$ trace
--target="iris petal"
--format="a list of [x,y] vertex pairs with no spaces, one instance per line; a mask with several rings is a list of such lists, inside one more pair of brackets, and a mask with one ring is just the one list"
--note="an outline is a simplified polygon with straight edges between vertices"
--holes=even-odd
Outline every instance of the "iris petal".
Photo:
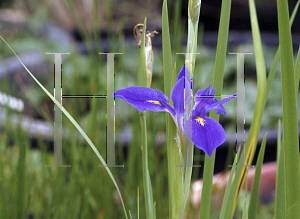
[[198,117],[202,117],[201,118],[205,117],[206,113],[206,111],[205,107],[200,104],[196,105],[194,109],[191,111],[192,119],[194,119]]
[[175,111],[175,112],[181,116],[183,116],[184,112],[184,107],[186,108],[190,105],[191,99],[191,86],[189,82],[187,81],[185,77],[183,77],[177,81],[173,88],[171,95],[171,100],[172,100]]
[[217,114],[221,114],[222,112],[226,117],[226,112],[224,107],[221,105],[236,97],[237,95],[237,93],[232,96],[233,97],[226,98],[220,101],[214,101],[214,103],[213,103],[208,106],[207,105],[206,111],[209,112],[216,108],[217,110]]
[[176,113],[176,114],[183,115],[184,111],[184,77],[183,77],[177,81],[172,90],[171,97],[171,99],[173,103],[174,109]]
[[211,92],[209,95],[211,85],[209,85],[205,90],[199,89],[195,95],[195,103],[198,104],[198,103],[203,105],[206,106],[207,106],[213,103],[215,90],[215,87],[213,87]]
[[185,77],[187,80],[188,81],[190,82],[191,80],[191,73],[189,69],[187,67],[183,66],[180,71],[177,77],[177,81],[183,77]]
[[226,112],[225,108],[221,105],[220,105],[218,106],[217,106],[216,110],[216,114],[219,115],[220,114],[224,114],[226,117]]
[[157,90],[145,87],[134,86],[123,89],[117,90],[114,94],[115,97],[120,98],[126,101],[130,104],[134,106],[137,110],[141,111],[150,110],[156,112],[162,111],[166,111],[170,112],[172,116],[175,116],[175,112],[173,108],[168,104],[168,97],[161,92]]
[[196,119],[190,120],[190,119],[185,121],[184,124],[184,128],[186,135],[191,142],[197,147],[202,150],[210,157],[215,149],[219,146],[224,143],[225,139],[225,132],[222,126],[216,121],[211,118],[207,117],[206,117],[202,119],[203,125],[200,121],[201,119],[195,120]]
[[178,114],[181,118],[184,114],[184,109],[189,107],[188,106],[190,105],[192,92],[191,94],[191,81],[190,71],[184,66],[179,73],[177,78],[178,80],[174,86],[172,90],[171,97],[176,114]]

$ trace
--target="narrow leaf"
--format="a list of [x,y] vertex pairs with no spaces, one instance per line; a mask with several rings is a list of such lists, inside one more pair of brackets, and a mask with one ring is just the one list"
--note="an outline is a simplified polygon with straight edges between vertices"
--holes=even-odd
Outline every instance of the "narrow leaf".
[[[280,58],[280,47],[278,47],[276,54],[274,58],[273,63],[270,70],[268,75],[267,86],[267,92],[266,96],[267,98],[271,87],[271,85],[273,81],[276,71]],[[299,8],[300,1],[298,1],[295,7],[291,16],[289,24],[290,28],[291,28],[296,14]],[[295,71],[296,73],[296,68]]]
[[[229,28],[229,24],[231,4],[231,0],[223,0],[221,8],[221,16],[220,18],[219,29],[217,47],[216,59],[215,63],[214,82],[213,86],[216,88],[215,95],[221,95],[222,93],[225,62],[227,49],[227,44]],[[209,218],[210,213],[211,199],[212,185],[212,181],[215,159],[215,150],[209,158],[206,154],[205,157],[203,178],[203,185],[201,202],[200,209],[200,218]],[[215,112],[211,112],[210,117],[219,122],[219,116]]]
[[59,107],[62,111],[76,128],[81,134],[90,146],[99,159],[102,164],[102,165],[106,165],[104,167],[109,175],[113,183],[116,188],[120,198],[122,205],[126,218],[127,219],[128,219],[127,213],[120,190],[110,170],[107,166],[103,158],[95,146],[83,130],[75,120],[69,113],[51,94],[34,76],[27,68],[14,51],[4,39],[0,36],[0,37],[11,50],[18,59],[25,69],[29,74],[41,88],[55,104],[58,108]]
[[243,219],[248,219],[249,217],[248,216],[247,201],[247,196],[245,196],[244,204],[243,213]]
[[262,167],[265,150],[266,145],[266,141],[267,133],[266,133],[263,139],[259,153],[259,154],[256,165],[254,178],[253,181],[252,185],[251,194],[249,205],[249,214],[248,212],[249,219],[253,219],[257,218],[256,215],[258,203],[258,199],[259,189],[261,174],[261,169]]
[[298,93],[299,88],[300,72],[300,46],[299,46],[297,58],[295,66],[295,82],[296,98]]
[[292,43],[291,35],[291,31],[289,27],[289,13],[287,0],[277,0],[278,17],[279,37],[281,56],[282,91],[283,103],[283,120],[285,152],[285,164],[286,186],[286,218],[300,218],[300,213],[299,209],[300,203],[300,189],[299,185],[300,181],[299,166],[299,142],[298,135],[297,112],[296,106],[295,83]]
[[167,0],[164,0],[163,4],[162,13],[162,41],[163,57],[163,61],[164,81],[164,92],[166,96],[170,97],[171,91],[172,68],[172,59],[171,48],[169,30],[168,13],[167,4]]
[[[226,187],[224,196],[223,201],[223,203],[221,208],[220,217],[218,218],[224,218],[225,214],[225,211],[226,210],[225,206],[227,202],[228,204],[228,200],[231,193],[230,192],[231,187],[232,183],[233,174],[235,173],[236,169],[236,162],[234,159],[233,164],[230,174],[228,182]],[[241,147],[239,147],[237,153],[240,154]],[[231,198],[233,198],[232,196]]]
[[[239,194],[247,176],[248,170],[251,163],[251,158],[253,157],[254,151],[254,144],[253,142],[250,146],[250,149],[249,149],[245,158],[245,160],[241,159],[239,159],[238,165],[237,167],[236,176],[234,179],[233,184],[230,190],[230,200],[227,202],[229,203],[227,207],[228,210],[226,210],[225,217],[226,219],[230,214],[230,218],[232,218],[235,210]],[[245,146],[243,151],[245,152]]]
[[284,174],[285,176],[284,167],[284,145],[280,142],[282,142],[281,137],[281,122],[279,119],[278,124],[277,144],[277,163],[276,182],[276,188],[275,207],[275,219],[280,219],[285,218],[285,189],[286,191],[285,184],[285,179]]

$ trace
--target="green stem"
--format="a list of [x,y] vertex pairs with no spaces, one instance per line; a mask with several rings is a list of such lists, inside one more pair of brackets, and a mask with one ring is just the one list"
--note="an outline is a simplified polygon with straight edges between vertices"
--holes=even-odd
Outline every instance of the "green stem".
[[[147,219],[151,219],[155,218],[155,215],[153,203],[153,198],[151,182],[150,176],[148,168],[148,159],[147,138],[146,116],[146,112],[140,112],[141,135],[142,142],[141,146],[142,154],[142,161],[143,179],[144,191],[145,201],[146,213]],[[144,20],[144,30],[142,34],[142,38],[140,52],[139,68],[138,73],[138,86],[141,86],[146,87],[147,85],[147,79],[146,60],[145,49],[146,17]]]
[[177,128],[175,124],[171,115],[167,115],[167,134],[168,140],[167,138],[168,168],[168,172],[169,194],[169,198],[170,218],[181,219],[183,215],[185,207],[184,201],[185,199],[183,183],[182,178],[182,170],[180,160],[180,155],[178,145],[176,141],[174,140],[177,134]]
[[147,136],[146,117],[145,112],[140,112],[141,135],[142,141],[141,147],[142,153],[142,159],[143,179],[144,191],[145,199],[146,213],[147,219],[151,219],[154,218],[153,205],[153,199],[151,181],[149,172],[148,167],[148,163],[147,144]]

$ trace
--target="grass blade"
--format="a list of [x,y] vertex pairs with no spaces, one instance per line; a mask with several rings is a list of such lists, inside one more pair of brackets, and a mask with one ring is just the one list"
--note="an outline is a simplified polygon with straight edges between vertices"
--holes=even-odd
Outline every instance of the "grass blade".
[[[18,59],[25,69],[34,80],[48,96],[55,104],[58,108],[59,107],[62,111],[76,128],[84,138],[92,149],[103,165],[106,165],[105,161],[95,146],[90,139],[79,125],[69,113],[52,95],[34,76],[27,68],[14,51],[4,39],[0,36],[0,37],[4,42],[11,50]],[[127,219],[128,219],[127,213],[120,190],[110,170],[107,166],[103,167],[105,168],[118,192],[122,205],[126,218]]]
[[[247,155],[245,165],[250,165],[252,162],[253,156],[256,149],[257,139],[261,124],[261,120],[266,98],[266,72],[263,53],[262,49],[260,33],[258,23],[255,5],[254,0],[249,0],[249,5],[251,21],[252,34],[254,46],[256,66],[257,76],[257,85],[258,89],[257,93],[255,109],[254,114],[254,119],[251,125],[249,133],[247,140],[245,144],[245,152]],[[243,177],[239,180],[238,187],[239,189],[242,185],[245,177]],[[242,176],[245,175],[246,177],[248,168],[243,167]],[[235,203],[232,208],[235,209]],[[235,212],[232,210],[231,215]],[[237,199],[237,196],[234,198]]]
[[[18,127],[18,133],[19,133],[24,136],[22,137],[24,138],[17,138],[17,136],[14,136],[16,140],[16,143],[19,148],[19,154],[17,170],[17,204],[16,202],[17,209],[16,207],[17,213],[17,218],[24,219],[26,218],[27,210],[27,204],[26,200],[27,196],[26,189],[27,182],[28,180],[26,176],[26,159],[27,141],[22,140],[25,139],[29,139],[25,137],[25,133],[22,133],[21,127]],[[17,135],[17,132],[13,134]]]
[[167,6],[167,0],[164,0],[163,4],[162,13],[162,43],[163,57],[163,61],[164,81],[164,92],[166,96],[170,97],[171,91],[172,67],[171,69],[172,64],[172,60],[171,47],[169,31],[168,11]]
[[[273,61],[273,63],[269,72],[267,82],[267,92],[266,96],[267,98],[271,87],[271,85],[273,81],[276,71],[280,58],[280,47],[278,47],[275,57]],[[290,28],[291,28],[296,14],[299,8],[300,1],[298,1],[294,9],[290,19],[289,24]],[[295,71],[296,73],[296,68]]]
[[151,181],[149,172],[148,167],[147,138],[147,134],[146,119],[145,112],[139,112],[140,114],[141,132],[142,144],[141,142],[142,156],[142,160],[143,176],[144,194],[145,198],[145,202],[147,219],[152,219],[154,218],[153,211],[153,197]]
[[299,88],[300,72],[300,46],[299,46],[297,58],[295,66],[295,81],[296,97],[297,97],[298,92]]
[[245,196],[244,204],[243,213],[243,219],[248,219],[249,217],[248,216],[247,201],[247,196]]
[[[258,89],[257,93],[256,102],[253,119],[245,145],[244,149],[246,154],[245,163],[241,163],[240,165],[250,165],[252,162],[253,156],[256,149],[257,140],[260,129],[263,109],[264,109],[266,97],[266,71],[264,61],[259,28],[257,18],[254,0],[249,0],[250,15],[255,54],[257,77],[257,83]],[[227,202],[223,202],[221,212],[224,211],[223,218],[232,218],[234,213],[238,196],[241,188],[247,175],[248,167],[244,166],[245,167],[237,167],[235,175],[228,197]]]
[[[183,210],[185,206],[181,202],[184,198],[184,194],[183,183],[180,179],[182,178],[182,173],[181,168],[175,166],[179,164],[180,159],[181,155],[180,156],[177,143],[175,140],[177,133],[177,129],[172,117],[168,112],[166,115],[167,148],[168,168],[168,180],[169,202],[169,218],[182,218]],[[171,67],[172,65],[172,60],[170,39],[169,30],[168,13],[167,4],[167,0],[164,0],[163,4],[162,13],[162,40],[163,60],[164,82],[164,94],[170,97],[173,81],[176,82],[176,65],[174,65],[173,72]]]
[[289,14],[287,0],[277,0],[278,15],[279,37],[281,56],[282,91],[283,103],[283,120],[285,151],[285,163],[286,185],[286,218],[300,218],[299,205],[300,207],[300,189],[299,185],[300,181],[299,166],[299,142],[298,135],[297,112],[296,106],[295,83],[292,43],[291,36],[291,31],[288,24],[289,22]]
[[[231,168],[231,170],[230,174],[226,188],[223,200],[222,208],[221,207],[220,217],[218,218],[224,218],[225,214],[225,209],[227,208],[223,207],[223,206],[225,206],[225,203],[227,203],[229,198],[230,190],[232,182],[233,175],[236,170],[236,166],[233,166],[236,164],[234,159],[232,170]],[[241,147],[239,147],[238,150],[238,154],[240,154]]]
[[[177,128],[171,115],[167,113],[167,143],[168,165],[168,170],[169,204],[170,218],[182,218],[184,212],[185,204],[185,200],[183,176],[182,168],[175,166],[177,165],[181,165],[180,161],[182,156],[175,138],[178,138],[177,133]],[[176,83],[177,79],[176,62],[173,68],[171,84],[172,88],[175,83]]]
[[[227,44],[229,28],[229,23],[231,4],[231,0],[222,0],[221,14],[219,28],[218,40],[217,47],[216,60],[215,65],[214,82],[213,86],[216,88],[215,95],[217,96],[222,94],[223,82],[223,78],[225,62],[227,49]],[[206,201],[201,201],[200,210],[200,218],[209,218],[210,212],[211,199],[212,185],[212,181],[215,159],[215,150],[209,158],[206,154],[205,157],[203,179],[202,200]],[[210,117],[219,122],[219,116],[215,112],[211,112]]]
[[262,167],[265,150],[266,145],[266,141],[267,133],[266,133],[263,139],[259,153],[259,154],[256,165],[254,178],[253,181],[252,185],[251,194],[249,205],[249,219],[253,219],[257,218],[256,215],[258,203],[259,185],[260,185],[261,169]]
[[[236,174],[231,188],[230,189],[229,198],[227,206],[225,213],[225,218],[229,218],[228,217],[232,218],[235,210],[238,199],[239,194],[242,187],[245,181],[249,167],[251,163],[251,158],[253,157],[254,151],[254,144],[251,144],[251,146],[246,155],[245,160],[241,159],[239,159],[237,170],[235,174]],[[245,146],[243,150],[242,152],[245,152]]]
[[276,182],[276,188],[275,207],[275,219],[278,219],[285,218],[285,189],[286,191],[285,184],[285,178],[281,176],[285,176],[284,167],[284,145],[280,142],[282,142],[281,137],[281,122],[279,119],[278,123],[277,146],[277,163]]
[[139,219],[139,188],[138,186],[137,193],[137,218]]

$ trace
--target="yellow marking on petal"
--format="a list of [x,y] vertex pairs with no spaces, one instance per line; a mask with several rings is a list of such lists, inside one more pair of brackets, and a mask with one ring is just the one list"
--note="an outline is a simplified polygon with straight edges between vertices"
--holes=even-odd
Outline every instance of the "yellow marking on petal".
[[198,117],[194,120],[196,120],[201,123],[202,126],[204,126],[203,118]]
[[147,102],[155,103],[156,104],[161,105],[159,101],[146,100],[148,101]]

